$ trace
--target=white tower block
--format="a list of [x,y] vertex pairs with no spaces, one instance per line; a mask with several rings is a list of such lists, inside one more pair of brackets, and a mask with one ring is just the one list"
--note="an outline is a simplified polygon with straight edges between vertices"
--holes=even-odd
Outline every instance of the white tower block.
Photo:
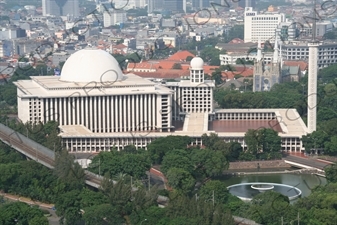
[[312,132],[316,131],[317,113],[317,77],[318,67],[317,63],[318,55],[318,49],[319,43],[315,42],[313,42],[308,44],[309,50],[309,63],[308,68],[309,66],[308,77],[308,97],[307,102],[308,110],[307,108],[308,113],[307,122],[308,129],[308,133],[312,133]]

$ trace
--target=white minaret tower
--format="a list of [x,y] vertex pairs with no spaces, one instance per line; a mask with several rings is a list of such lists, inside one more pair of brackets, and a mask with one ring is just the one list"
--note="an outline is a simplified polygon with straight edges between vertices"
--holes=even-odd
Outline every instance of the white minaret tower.
[[196,57],[192,59],[190,63],[190,82],[195,83],[203,83],[204,81],[204,68],[203,70],[204,63],[203,59],[199,57]]
[[[319,43],[316,39],[316,20],[315,20],[314,20],[313,24],[312,33],[312,40],[309,44],[308,42],[309,52],[309,58],[308,65],[309,69],[308,74],[308,100],[307,98],[308,106],[307,121],[308,133],[312,133],[312,132],[316,131],[317,115],[317,77],[318,67],[317,63],[318,55],[318,49]],[[316,1],[315,0],[314,9],[315,10],[316,5]],[[314,12],[315,16],[315,19],[316,19],[316,15]]]

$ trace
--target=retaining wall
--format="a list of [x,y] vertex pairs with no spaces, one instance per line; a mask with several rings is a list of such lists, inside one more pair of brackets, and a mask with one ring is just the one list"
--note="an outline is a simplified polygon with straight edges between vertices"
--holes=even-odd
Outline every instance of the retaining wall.
[[288,164],[283,161],[285,160],[268,160],[266,161],[258,161],[240,162],[230,162],[229,169],[229,170],[244,169],[257,169],[259,165],[259,168],[288,168],[292,167]]

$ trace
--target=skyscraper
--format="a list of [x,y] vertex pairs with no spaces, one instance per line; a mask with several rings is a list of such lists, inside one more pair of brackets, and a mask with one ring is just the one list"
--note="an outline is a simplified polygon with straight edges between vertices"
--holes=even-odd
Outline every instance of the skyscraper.
[[184,11],[185,8],[186,10],[186,0],[164,0],[164,9],[170,11],[180,12]]
[[79,4],[78,0],[42,0],[43,16],[51,15],[58,16],[65,16],[69,15],[75,18],[78,17],[79,17],[80,13],[79,12]]
[[201,9],[210,7],[210,0],[192,0],[192,7],[196,9]]

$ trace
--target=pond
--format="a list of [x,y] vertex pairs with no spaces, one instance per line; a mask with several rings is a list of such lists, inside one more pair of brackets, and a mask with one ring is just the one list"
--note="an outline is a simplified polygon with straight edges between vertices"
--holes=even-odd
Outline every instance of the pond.
[[[232,176],[228,175],[221,178],[218,178],[227,186],[225,187],[237,184],[252,183],[268,183],[278,184],[282,184],[291,186],[292,187],[276,188],[272,189],[281,193],[288,196],[296,195],[297,191],[293,187],[298,188],[301,192],[301,197],[305,197],[310,195],[312,189],[319,185],[324,186],[327,182],[326,178],[315,175],[307,174],[283,174],[278,174],[250,175]],[[259,193],[259,191],[252,189],[251,185],[240,185],[230,189],[230,193],[234,195],[246,198],[250,198]],[[245,170],[249,173],[250,171]]]

